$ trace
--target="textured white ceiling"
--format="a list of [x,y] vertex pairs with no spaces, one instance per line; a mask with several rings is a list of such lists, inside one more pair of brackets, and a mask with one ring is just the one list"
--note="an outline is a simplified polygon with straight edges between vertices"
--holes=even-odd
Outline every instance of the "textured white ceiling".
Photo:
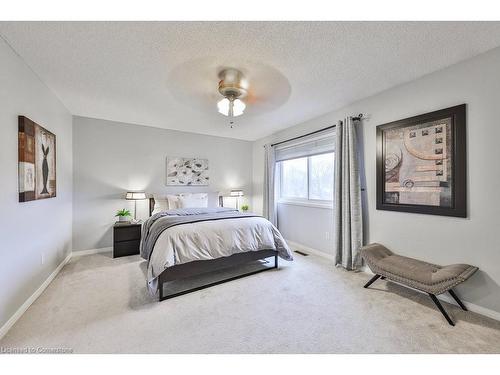
[[[54,92],[74,115],[85,116],[220,136],[254,140],[384,90],[484,52],[500,45],[500,22],[208,22],[0,22],[0,33]],[[238,118],[235,128],[229,129],[227,118],[217,113],[217,71],[226,65],[242,69],[249,77],[252,93],[246,114]]]

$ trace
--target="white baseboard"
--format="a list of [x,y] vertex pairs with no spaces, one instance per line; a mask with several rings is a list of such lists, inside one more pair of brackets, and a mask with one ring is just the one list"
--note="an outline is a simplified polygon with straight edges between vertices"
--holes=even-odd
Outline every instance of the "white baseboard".
[[[495,311],[475,304],[462,300],[462,301],[469,311],[475,312],[476,313],[490,318],[496,320],[500,321],[500,312]],[[456,302],[449,296],[445,294],[442,294],[438,296],[439,299],[451,304],[455,304],[456,306]]]
[[0,329],[0,339],[4,338],[3,337],[17,321],[43,292],[66,264],[70,261],[72,257],[72,253],[69,253],[68,255],[57,267],[42,284],[23,304],[14,314]]
[[9,330],[43,292],[66,264],[73,258],[89,255],[108,252],[112,252],[112,247],[105,247],[107,248],[92,249],[81,251],[76,251],[69,254],[57,267],[42,284],[23,304],[14,314],[0,329],[0,339],[2,339]]
[[0,339],[2,339],[9,330],[43,292],[57,275],[58,275],[61,270],[72,258],[101,253],[110,252],[112,251],[112,247],[104,247],[106,248],[93,249],[81,251],[76,251],[69,254],[57,267],[42,284],[23,304],[14,314],[0,329]]
[[287,244],[294,250],[298,250],[310,254],[322,257],[330,260],[334,260],[334,256],[332,254],[328,254],[324,252],[317,250],[301,244],[294,242],[295,241],[286,240]]
[[112,252],[113,248],[111,247],[106,247],[102,248],[93,249],[78,251],[74,251],[72,254],[73,257],[78,257],[83,256],[96,254],[101,253]]

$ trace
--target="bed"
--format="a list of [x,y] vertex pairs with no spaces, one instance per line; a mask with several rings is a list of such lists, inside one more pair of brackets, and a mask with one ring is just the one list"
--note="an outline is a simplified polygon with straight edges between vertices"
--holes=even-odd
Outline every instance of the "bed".
[[[172,208],[163,206],[159,210],[154,198],[150,198],[149,203],[150,217],[144,222],[141,241],[141,256],[148,262],[147,271],[147,281],[150,292],[158,296],[160,301],[258,273],[278,268],[278,257],[288,261],[293,260],[293,256],[286,242],[276,227],[262,217],[251,213],[242,213],[234,209],[217,206],[212,208],[204,207]],[[259,261],[259,267],[255,269],[174,293],[165,293],[165,287],[170,282],[247,264]]]

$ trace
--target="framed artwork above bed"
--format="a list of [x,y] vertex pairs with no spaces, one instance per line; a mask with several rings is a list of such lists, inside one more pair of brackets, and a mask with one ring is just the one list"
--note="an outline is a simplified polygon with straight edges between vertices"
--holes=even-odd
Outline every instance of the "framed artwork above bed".
[[209,186],[209,168],[208,159],[194,158],[180,158],[176,157],[174,158],[167,158],[167,180],[166,184],[169,186]]
[[466,104],[452,107],[377,126],[377,209],[448,216],[466,217]]

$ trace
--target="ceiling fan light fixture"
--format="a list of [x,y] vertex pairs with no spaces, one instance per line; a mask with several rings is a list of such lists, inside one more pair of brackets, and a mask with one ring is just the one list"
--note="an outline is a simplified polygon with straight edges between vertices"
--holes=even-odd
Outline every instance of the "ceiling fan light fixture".
[[239,99],[234,99],[224,98],[217,103],[219,113],[223,114],[223,115],[231,117],[235,117],[239,116],[243,114],[246,107],[245,103]]
[[236,99],[232,102],[233,104],[233,116],[238,116],[242,115],[246,107],[245,103],[241,100],[240,99]]
[[230,103],[229,99],[225,98],[217,102],[218,112],[226,116],[228,116]]
[[219,92],[224,98],[217,103],[219,113],[229,117],[236,117],[242,115],[246,107],[245,103],[239,98],[244,98],[247,94],[248,84],[242,73],[234,68],[229,68],[221,71],[219,74],[220,79],[218,88]]

